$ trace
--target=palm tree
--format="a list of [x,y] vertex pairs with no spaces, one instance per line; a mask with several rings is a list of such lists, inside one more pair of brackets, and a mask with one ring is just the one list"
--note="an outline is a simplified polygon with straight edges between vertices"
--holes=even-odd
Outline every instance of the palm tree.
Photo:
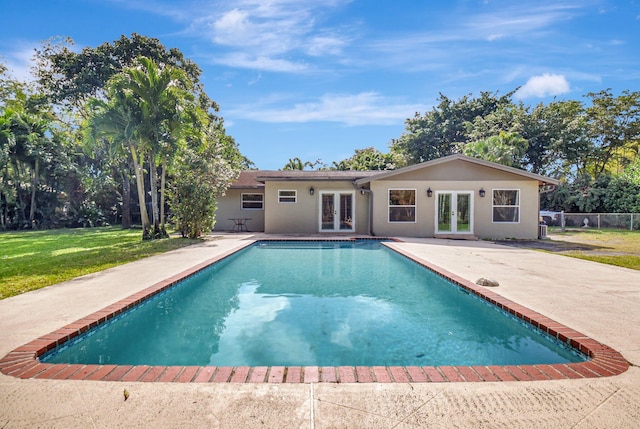
[[305,165],[300,158],[296,157],[292,159],[289,159],[288,161],[283,168],[283,170],[304,170]]
[[85,138],[89,144],[96,144],[99,139],[106,139],[110,144],[110,150],[112,155],[122,151],[127,151],[131,156],[134,168],[143,230],[143,239],[150,238],[151,225],[146,207],[145,194],[143,161],[147,149],[139,137],[138,132],[140,121],[136,105],[128,95],[114,88],[110,88],[108,101],[93,99],[90,105],[93,113],[85,124],[86,133]]
[[[14,181],[16,185],[16,194],[20,194],[21,184],[20,175],[27,176],[30,183],[30,207],[28,219],[30,226],[35,227],[35,217],[37,209],[36,193],[39,185],[42,165],[51,163],[52,157],[51,140],[48,135],[51,128],[51,123],[45,115],[31,113],[22,108],[10,109],[4,113],[8,115],[3,121],[10,127],[2,133],[12,138],[13,145],[9,159],[13,159]],[[26,204],[21,202],[20,207],[23,221],[25,220],[24,211]]]
[[[9,109],[4,111],[0,117],[0,227],[2,230],[6,229],[6,220],[9,203],[9,198],[8,196],[11,191],[10,185],[11,177],[9,172],[9,168],[11,159],[10,155],[15,145],[15,139],[11,127],[11,122],[12,110]],[[3,204],[3,194],[4,196],[5,204]]]
[[[146,153],[148,159],[151,191],[154,237],[166,236],[164,224],[164,209],[165,179],[168,160],[172,157],[192,121],[185,120],[186,116],[193,115],[196,109],[192,92],[193,86],[183,71],[177,68],[169,66],[160,67],[147,57],[139,57],[137,66],[125,69],[121,78],[117,82],[117,86],[122,90],[127,92],[135,103],[140,114],[138,128],[139,135],[148,149]],[[158,163],[162,165],[161,201],[158,205],[158,178],[157,167]],[[162,206],[162,213],[158,212]]]

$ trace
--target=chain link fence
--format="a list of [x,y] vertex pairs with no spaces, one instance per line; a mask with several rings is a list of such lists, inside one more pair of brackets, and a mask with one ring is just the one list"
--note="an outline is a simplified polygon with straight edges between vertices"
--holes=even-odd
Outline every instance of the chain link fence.
[[554,212],[542,211],[540,213],[541,223],[550,226],[560,226],[563,230],[567,228],[582,228],[605,229],[636,230],[640,230],[640,213],[576,213]]

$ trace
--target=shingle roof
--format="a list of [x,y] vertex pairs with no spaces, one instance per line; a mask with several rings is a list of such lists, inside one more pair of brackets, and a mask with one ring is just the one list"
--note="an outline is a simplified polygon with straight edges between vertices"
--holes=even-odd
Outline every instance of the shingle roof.
[[257,175],[262,172],[258,170],[247,170],[241,172],[238,178],[229,188],[264,188],[264,184],[256,180]]
[[238,180],[230,188],[264,188],[264,181],[319,181],[323,180],[330,181],[334,180],[352,181],[359,185],[386,178],[435,165],[456,160],[460,160],[492,168],[535,180],[542,184],[558,184],[558,180],[536,174],[523,170],[459,154],[449,156],[391,171],[337,171],[333,170],[321,171],[288,170],[284,171],[264,170],[249,170],[241,172]]
[[283,171],[263,170],[247,170],[241,172],[237,180],[231,186],[231,188],[264,188],[264,181],[312,181],[327,180],[325,181],[345,180],[352,181],[369,177],[380,173],[380,171],[312,171],[290,170]]

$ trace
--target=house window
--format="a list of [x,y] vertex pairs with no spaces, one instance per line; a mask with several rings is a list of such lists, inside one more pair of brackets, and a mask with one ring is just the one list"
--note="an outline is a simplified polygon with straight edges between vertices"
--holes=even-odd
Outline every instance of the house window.
[[389,189],[388,216],[388,222],[416,222],[416,189]]
[[520,212],[519,190],[497,189],[493,189],[493,199],[492,203],[493,209],[493,222],[500,223],[519,223],[519,210]]
[[281,203],[296,203],[297,199],[297,194],[295,190],[279,190],[278,193],[278,202]]
[[244,193],[241,195],[242,207],[243,210],[263,210],[264,206],[264,195],[260,193]]

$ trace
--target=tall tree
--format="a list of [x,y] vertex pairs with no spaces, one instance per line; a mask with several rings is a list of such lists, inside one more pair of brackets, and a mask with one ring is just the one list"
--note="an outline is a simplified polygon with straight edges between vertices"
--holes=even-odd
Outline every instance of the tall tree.
[[300,158],[296,157],[294,158],[290,158],[282,169],[286,171],[289,170],[303,170],[307,167],[312,169],[316,168],[321,170],[326,168],[326,167],[319,158],[315,161],[307,161],[303,162]]
[[169,188],[169,199],[177,228],[184,237],[195,238],[212,230],[215,223],[215,214],[217,200],[237,177],[238,170],[233,166],[233,160],[229,161],[224,158],[225,146],[225,132],[214,122],[209,125],[205,133],[198,136],[194,135],[187,138],[187,144],[181,146],[174,160],[172,171],[172,182]]
[[[95,47],[86,47],[78,52],[74,47],[73,39],[52,39],[36,51],[36,61],[35,73],[42,91],[53,104],[63,107],[67,114],[67,120],[71,126],[77,126],[77,117],[87,118],[91,113],[86,107],[87,101],[94,97],[105,100],[108,91],[107,84],[114,76],[122,72],[125,68],[135,66],[138,57],[145,56],[161,66],[171,66],[182,70],[192,83],[193,91],[197,96],[198,103],[204,111],[217,110],[218,106],[206,94],[200,81],[201,69],[192,61],[184,57],[181,51],[175,48],[169,49],[156,39],[134,33],[130,36],[123,36],[113,42],[107,42]],[[115,173],[114,179],[121,182],[123,213],[127,211],[130,203],[126,190],[131,176],[123,168]],[[109,171],[108,165],[103,165],[100,170]]]
[[[514,136],[518,136],[527,142],[526,150],[514,166],[528,170],[538,174],[557,174],[561,172],[566,172],[566,161],[561,150],[565,145],[572,147],[580,143],[579,136],[571,133],[575,128],[570,122],[575,120],[577,111],[565,101],[555,101],[547,105],[541,103],[533,107],[522,104],[503,104],[494,111],[485,116],[478,116],[471,122],[467,122],[466,127],[468,140],[472,142],[485,141],[502,133]],[[460,150],[466,153],[474,150],[462,144]],[[499,144],[499,140],[492,140]]]
[[493,112],[503,105],[511,103],[510,98],[512,93],[502,96],[488,92],[482,92],[479,97],[474,98],[470,95],[465,96],[458,100],[452,100],[442,94],[440,96],[438,105],[423,115],[416,113],[414,117],[405,121],[405,131],[399,138],[391,141],[391,150],[404,156],[409,164],[419,163],[449,155],[458,151],[458,146],[468,142],[466,123],[471,122],[477,117],[483,117]]
[[192,126],[198,113],[192,90],[192,85],[185,73],[174,67],[168,66],[160,67],[148,58],[140,57],[137,67],[126,68],[113,82],[120,90],[128,93],[139,113],[138,136],[144,141],[148,158],[152,206],[154,236],[166,236],[164,225],[165,220],[160,215],[160,207],[158,199],[158,163],[162,164],[161,199],[164,203],[165,177],[168,159],[175,153],[177,144]]
[[[92,136],[107,136],[115,146],[125,146],[131,155],[134,166],[141,209],[145,206],[143,199],[145,194],[142,165],[148,165],[153,225],[143,218],[143,238],[157,238],[165,236],[164,196],[169,178],[167,174],[171,165],[175,165],[174,159],[179,155],[193,164],[194,160],[183,153],[187,141],[194,142],[203,141],[205,133],[216,134],[215,142],[216,152],[230,156],[230,167],[233,171],[242,159],[232,138],[225,134],[221,118],[203,109],[199,99],[195,97],[193,85],[184,73],[175,67],[158,65],[149,59],[141,57],[135,67],[125,68],[123,72],[113,77],[108,84],[107,102],[96,99],[92,102],[96,108],[86,127]],[[183,169],[190,169],[189,164],[183,168],[175,167],[182,177],[193,177]],[[220,186],[225,181],[221,179],[213,182],[212,186]],[[181,203],[187,204],[182,193]],[[160,166],[161,174],[157,174]]]
[[151,225],[147,211],[146,206],[143,164],[147,148],[139,137],[140,115],[137,105],[128,94],[120,90],[119,86],[115,85],[109,91],[107,101],[94,99],[92,103],[92,114],[85,124],[87,130],[86,137],[92,144],[99,144],[99,139],[105,138],[111,145],[110,152],[115,154],[125,149],[130,155],[134,168],[143,232],[143,239],[151,238]]
[[523,158],[526,152],[528,145],[527,141],[518,134],[512,133],[500,132],[500,134],[489,138],[468,143],[464,147],[463,151],[465,155],[474,157],[505,165],[513,167],[520,168],[523,163]]
[[0,178],[0,193],[4,194],[3,222],[8,222],[9,197],[15,213],[12,222],[14,227],[35,227],[40,224],[54,221],[56,205],[59,199],[76,192],[76,189],[69,189],[64,186],[70,182],[65,176],[70,178],[75,175],[72,149],[67,144],[54,114],[50,109],[34,107],[38,104],[31,102],[37,97],[22,90],[27,86],[16,85],[12,94],[0,108],[0,164],[2,171]]
[[11,158],[11,154],[15,145],[15,139],[11,127],[11,118],[12,112],[4,110],[0,116],[0,227],[3,231],[7,228],[8,214],[10,203],[15,201],[13,194],[14,190],[11,184],[11,176],[9,169]]
[[631,149],[630,153],[638,155],[638,143],[640,139],[640,91],[632,92],[625,90],[616,98],[609,89],[586,95],[591,98],[592,105],[586,109],[587,133],[592,143],[591,160],[592,175],[597,176],[605,172],[610,162],[622,162],[624,167],[635,158],[625,159],[626,149]]
[[347,159],[338,162],[334,162],[334,168],[337,170],[359,170],[363,171],[380,170],[393,170],[403,165],[401,157],[393,152],[390,152],[385,154],[373,147],[363,149],[356,149],[354,155]]
[[157,39],[133,33],[130,37],[123,35],[117,41],[104,43],[96,47],[86,47],[77,53],[72,38],[52,39],[36,50],[36,62],[35,73],[43,92],[54,103],[66,106],[82,114],[85,103],[92,97],[100,98],[106,95],[107,82],[115,75],[134,65],[140,56],[144,56],[159,64],[164,64],[179,68],[184,71],[196,87],[201,96],[205,97],[205,103],[213,103],[206,96],[199,81],[201,70],[193,61],[186,59],[179,49],[168,49]]
[[586,119],[582,102],[575,100],[555,101],[549,104],[546,109],[546,116],[553,127],[553,143],[544,156],[545,165],[540,171],[541,173],[552,174],[558,177],[564,177],[576,179],[587,174],[587,167],[591,144],[587,135]]
[[304,170],[305,165],[301,159],[297,157],[294,158],[290,158],[283,168],[283,170],[287,171],[288,170]]

